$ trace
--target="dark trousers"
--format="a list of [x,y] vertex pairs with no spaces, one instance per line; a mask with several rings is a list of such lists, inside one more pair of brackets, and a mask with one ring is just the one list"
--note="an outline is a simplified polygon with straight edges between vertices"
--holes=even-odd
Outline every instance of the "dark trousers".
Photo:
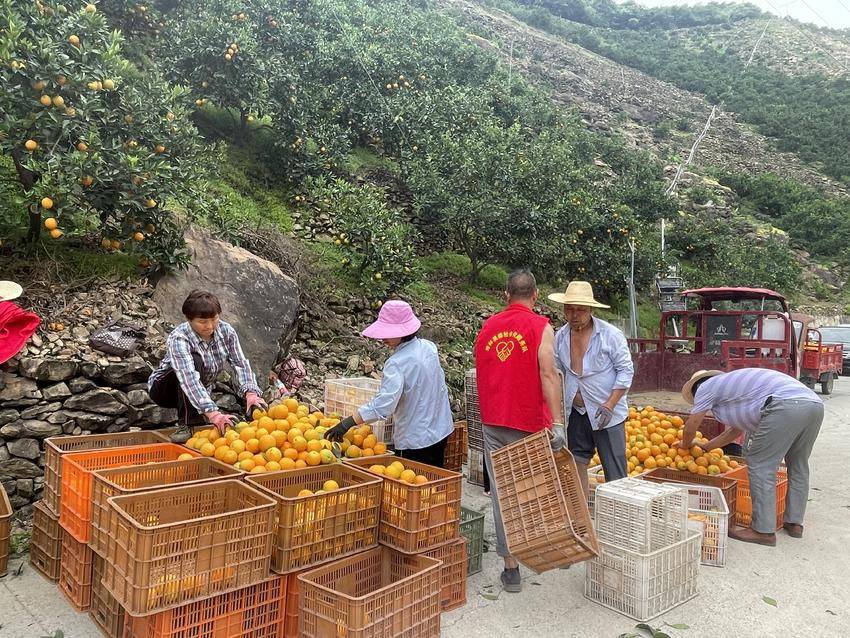
[[567,432],[568,448],[578,462],[587,464],[593,455],[595,449],[598,453],[603,469],[606,482],[626,477],[628,473],[625,452],[626,444],[624,422],[610,426],[604,429],[596,430],[592,428],[588,414],[582,414],[573,408],[569,416]]
[[[170,369],[168,373],[153,383],[149,392],[151,400],[160,407],[171,409],[177,409],[178,415],[178,423],[190,426],[203,425],[207,423],[205,416],[194,407],[184,392],[174,371]],[[199,354],[193,352],[193,361],[196,369],[203,381],[205,377],[205,367]]]
[[449,436],[442,440],[428,447],[416,449],[395,450],[396,455],[403,458],[441,468],[444,468],[444,454]]

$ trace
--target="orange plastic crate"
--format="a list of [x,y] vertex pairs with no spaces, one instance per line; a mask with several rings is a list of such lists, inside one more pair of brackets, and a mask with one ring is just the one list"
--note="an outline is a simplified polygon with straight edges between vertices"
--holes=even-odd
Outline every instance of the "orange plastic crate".
[[287,580],[287,590],[285,616],[282,638],[299,638],[300,597],[300,591],[298,577],[306,571],[290,573],[286,576]]
[[[723,474],[728,478],[733,478],[737,480],[736,510],[735,522],[739,525],[749,527],[752,521],[752,503],[747,466],[743,466]],[[787,468],[782,467],[777,471],[776,484],[776,530],[781,529],[784,522],[785,504],[788,488]]]
[[148,616],[140,617],[126,616],[124,638],[283,638],[284,619],[287,599],[287,576],[278,576],[251,586]]
[[268,578],[271,560],[276,502],[266,494],[238,480],[222,480],[200,485],[164,489],[108,498],[108,502],[115,512],[109,519],[104,581],[107,588],[130,615],[139,617],[257,584]]
[[3,487],[0,485],[0,576],[5,575],[7,571],[10,548],[11,522],[12,510],[8,495]]
[[30,542],[30,563],[34,568],[51,581],[58,581],[60,576],[60,567],[62,548],[62,529],[57,518],[47,507],[42,500],[34,506],[32,524],[32,532]]
[[93,561],[94,554],[86,544],[76,541],[72,535],[63,529],[63,534],[59,586],[68,599],[77,611],[87,611],[91,605]]
[[640,474],[637,478],[658,483],[670,483],[704,485],[718,488],[722,492],[730,513],[729,520],[734,522],[735,516],[738,484],[736,479],[728,475],[703,475],[667,468],[656,468]]
[[[246,482],[265,492],[277,501],[277,530],[271,570],[282,574],[301,569],[365,550],[377,545],[382,491],[382,482],[379,476],[346,464],[333,464],[282,472],[248,475]],[[340,489],[308,496],[297,496],[302,489],[320,491],[327,480],[335,480]]]
[[102,582],[104,567],[104,560],[95,553],[93,559],[91,604],[89,613],[95,623],[108,638],[122,638],[124,625],[125,611],[105,587]]
[[43,500],[50,511],[56,516],[60,516],[61,475],[62,469],[61,460],[63,455],[67,453],[132,445],[138,445],[169,442],[167,437],[157,431],[137,431],[94,435],[60,436],[47,438],[44,442],[45,455],[44,457],[45,479]]
[[199,457],[199,453],[183,446],[171,443],[158,443],[149,445],[141,445],[72,453],[64,455],[62,459],[62,486],[60,506],[60,525],[80,542],[87,543],[90,539],[92,507],[92,472],[101,469],[175,460],[182,454],[191,454]]
[[[411,469],[418,475],[424,475],[429,482],[419,485],[413,485],[383,475],[383,486],[379,536],[380,543],[406,553],[422,553],[459,537],[461,474],[406,459],[400,459],[406,469]],[[350,465],[367,468],[374,464],[374,459],[350,459]]]
[[444,454],[444,469],[456,472],[460,472],[462,464],[466,461],[467,453],[467,435],[466,420],[454,422],[454,429],[447,442]]
[[196,485],[229,478],[243,479],[245,473],[212,458],[197,457],[192,459],[169,461],[93,471],[90,546],[97,553],[102,556],[106,550],[107,541],[108,519],[112,514],[112,510],[108,507],[107,499],[112,496],[139,493],[161,488],[182,485]]
[[441,592],[441,607],[444,613],[466,605],[467,563],[467,542],[465,538],[462,537],[422,554],[443,562],[440,572]]
[[438,638],[440,634],[440,562],[427,556],[406,554],[384,547],[378,547],[308,571],[300,575],[300,634],[302,638],[381,638],[391,636],[398,638]]

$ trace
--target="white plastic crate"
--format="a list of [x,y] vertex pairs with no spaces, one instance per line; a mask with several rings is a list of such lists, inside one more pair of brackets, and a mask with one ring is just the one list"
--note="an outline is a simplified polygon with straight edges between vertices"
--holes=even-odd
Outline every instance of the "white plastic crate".
[[594,510],[595,525],[599,540],[633,552],[646,553],[669,546],[686,538],[687,522],[688,493],[684,486],[651,483],[633,478],[626,478],[600,484],[595,489]]
[[725,567],[725,557],[728,538],[728,530],[729,510],[722,492],[719,488],[695,484],[686,486],[688,490],[688,526],[690,530],[702,533],[701,563],[706,565]]
[[[335,414],[342,418],[350,415],[377,395],[381,381],[370,377],[344,378],[326,379],[325,386],[325,414],[330,415]],[[388,444],[392,444],[392,427],[391,420],[387,421],[377,421],[370,424],[373,432],[378,440]]]
[[481,419],[477,386],[477,378],[475,369],[470,369],[465,373],[464,380],[464,391],[466,410],[468,448],[472,450],[484,451],[483,431]]
[[604,482],[604,473],[601,465],[597,465],[588,468],[588,493],[587,498],[589,511],[593,516],[595,497],[595,491],[598,485]]
[[639,621],[649,621],[696,596],[698,592],[698,579],[700,556],[701,536],[700,532],[689,532],[686,538],[666,547],[646,554],[632,552],[600,541],[600,555],[587,562],[585,585],[585,596],[595,602]]

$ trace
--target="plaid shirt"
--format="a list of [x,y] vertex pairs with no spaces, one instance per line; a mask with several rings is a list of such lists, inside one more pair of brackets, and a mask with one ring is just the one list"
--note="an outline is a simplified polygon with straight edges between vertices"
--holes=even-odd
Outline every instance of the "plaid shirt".
[[[149,377],[148,388],[152,387],[153,383],[173,370],[176,375],[182,389],[193,406],[201,412],[217,411],[217,407],[210,395],[210,390],[216,378],[227,362],[231,363],[239,383],[239,393],[243,395],[250,391],[261,394],[248,360],[242,351],[237,334],[231,325],[221,320],[210,341],[204,341],[197,335],[188,322],[184,322],[172,331],[167,340],[167,351],[159,366]],[[200,355],[205,367],[205,378],[202,379],[194,364],[192,356],[193,351]]]

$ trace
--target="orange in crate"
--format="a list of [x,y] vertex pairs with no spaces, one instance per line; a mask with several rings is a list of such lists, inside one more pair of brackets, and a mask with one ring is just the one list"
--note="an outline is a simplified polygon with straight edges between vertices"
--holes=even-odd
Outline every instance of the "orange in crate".
[[63,531],[62,549],[59,584],[60,588],[77,611],[87,611],[91,605],[93,564],[93,552],[86,544],[78,542],[67,531]]
[[[738,525],[749,527],[752,521],[752,503],[747,466],[743,466],[724,474],[728,478],[733,478],[737,480],[736,510],[735,521]],[[782,467],[777,471],[776,482],[776,530],[782,529],[784,520],[785,502],[789,485],[786,468]]]
[[276,503],[271,497],[240,481],[230,479],[194,486],[170,488],[108,498],[114,513],[109,519],[108,542],[105,557],[104,584],[131,616],[142,616],[249,586],[267,579],[270,567]]
[[438,638],[440,634],[440,561],[421,555],[409,555],[384,547],[379,547],[309,570],[299,576],[300,598],[300,634],[302,638],[375,638],[388,636],[410,638]]
[[111,448],[124,446],[163,443],[169,442],[167,435],[159,431],[137,431],[129,432],[71,436],[58,436],[45,439],[44,444],[45,453],[44,462],[45,472],[44,495],[43,499],[48,509],[56,516],[60,516],[61,475],[62,467],[61,460],[63,455],[74,452]]
[[287,601],[287,576],[279,576],[248,587],[151,615],[140,617],[127,616],[123,638],[284,638],[282,632]]
[[90,547],[97,553],[102,556],[106,550],[107,542],[108,518],[114,514],[107,504],[107,499],[112,496],[140,493],[150,490],[183,485],[196,485],[229,478],[243,478],[245,473],[214,459],[205,457],[98,470],[93,472]]
[[[405,468],[426,478],[428,482],[421,484],[412,484],[384,475],[379,533],[379,539],[382,544],[405,553],[419,553],[427,551],[458,537],[460,516],[461,474],[406,459],[400,459]],[[373,458],[348,460],[348,464],[367,469],[376,462]]]
[[157,462],[176,460],[180,455],[188,453],[198,456],[199,454],[180,445],[169,443],[131,446],[66,454],[62,458],[62,488],[60,506],[60,525],[78,541],[86,544],[89,540],[91,530],[92,498],[92,472],[96,470]]
[[[272,570],[278,573],[286,573],[359,552],[377,545],[382,486],[380,478],[359,468],[344,464],[333,464],[294,470],[247,476],[246,482],[274,498],[277,503],[277,529]],[[324,491],[330,481],[337,487],[329,491]]]

